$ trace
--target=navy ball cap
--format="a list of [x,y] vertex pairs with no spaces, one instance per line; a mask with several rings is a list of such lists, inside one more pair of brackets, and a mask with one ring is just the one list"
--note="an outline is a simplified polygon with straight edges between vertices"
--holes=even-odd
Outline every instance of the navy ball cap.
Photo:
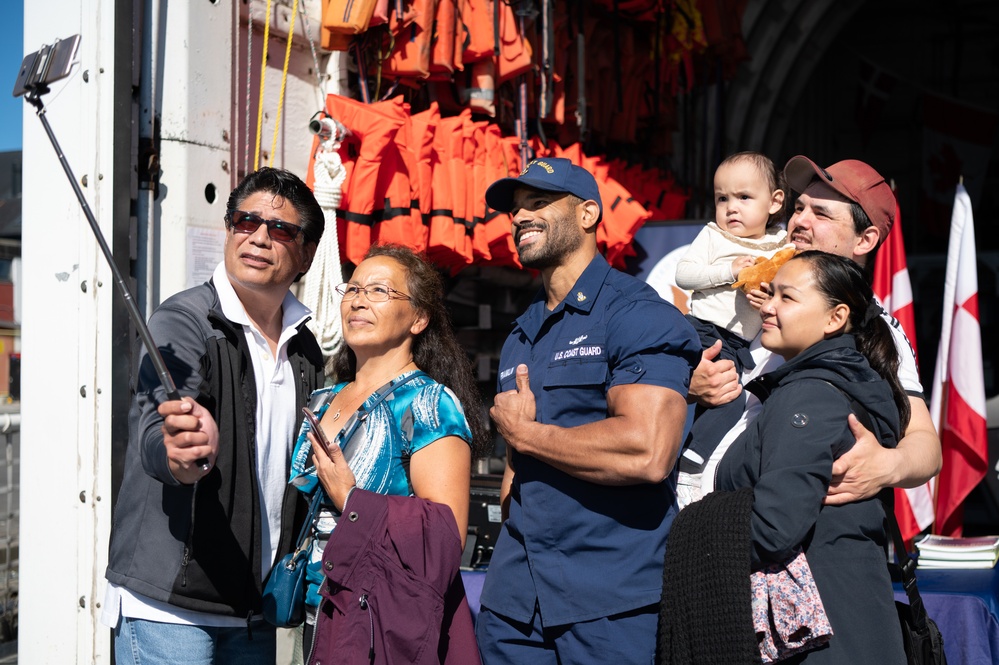
[[598,204],[602,218],[602,204],[596,180],[589,171],[572,163],[569,159],[554,157],[532,159],[518,177],[510,177],[497,180],[487,190],[485,195],[486,201],[490,208],[502,212],[511,212],[513,208],[513,192],[517,187],[524,186],[543,191],[570,193],[584,200],[593,200]]

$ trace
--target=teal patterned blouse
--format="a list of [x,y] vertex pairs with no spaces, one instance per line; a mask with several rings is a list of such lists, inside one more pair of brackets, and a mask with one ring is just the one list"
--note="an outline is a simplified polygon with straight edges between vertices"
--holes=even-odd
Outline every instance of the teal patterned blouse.
[[[414,453],[442,438],[456,436],[470,443],[472,435],[459,400],[451,390],[422,373],[418,376],[397,387],[360,422],[347,442],[341,438],[351,430],[352,421],[362,412],[367,412],[380,395],[378,390],[368,398],[357,413],[352,414],[341,433],[332,443],[339,444],[360,488],[387,495],[408,496],[414,494],[409,473],[409,460]],[[338,517],[331,510],[323,507],[315,525],[307,575],[309,586],[306,593],[306,603],[314,609],[321,600],[318,590],[323,577],[320,567],[323,550]],[[304,419],[293,451],[290,481],[296,488],[310,496],[319,487],[315,469],[311,464],[312,446],[305,434],[312,428]],[[320,421],[334,396],[348,384],[343,382],[315,391],[310,398],[310,406]],[[420,370],[414,370],[394,379],[393,384]]]

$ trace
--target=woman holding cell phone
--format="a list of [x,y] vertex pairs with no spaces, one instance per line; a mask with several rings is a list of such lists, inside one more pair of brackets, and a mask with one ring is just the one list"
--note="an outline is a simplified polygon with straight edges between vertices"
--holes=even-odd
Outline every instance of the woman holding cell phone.
[[[387,601],[366,598],[369,592],[352,589],[338,596],[342,580],[329,578],[338,552],[326,551],[337,546],[336,527],[349,517],[351,531],[359,528],[358,506],[372,498],[364,493],[417,498],[447,506],[456,528],[459,560],[467,529],[472,459],[488,444],[480,399],[467,356],[457,342],[443,303],[443,283],[435,267],[410,250],[399,245],[373,246],[349,281],[336,287],[342,299],[343,344],[327,365],[327,373],[335,384],[314,392],[293,453],[291,483],[310,496],[321,487],[328,498],[314,526],[306,596],[305,656],[318,660],[316,652],[335,641],[331,635],[316,635],[318,617],[320,632],[359,607],[374,617]],[[384,636],[371,634],[371,651],[383,657],[392,647],[379,641]],[[373,622],[371,632],[380,632]]]

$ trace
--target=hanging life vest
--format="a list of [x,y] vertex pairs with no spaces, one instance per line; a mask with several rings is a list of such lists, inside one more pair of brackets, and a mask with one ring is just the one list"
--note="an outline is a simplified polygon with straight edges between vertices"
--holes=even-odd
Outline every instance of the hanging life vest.
[[454,54],[455,48],[455,35],[457,18],[456,13],[456,0],[438,0],[436,6],[432,39],[431,60],[429,68],[431,78],[442,78],[449,79],[455,70]]
[[[461,146],[462,128],[465,117],[470,117],[470,110],[465,109],[461,114],[446,118],[441,118],[433,139],[434,155],[432,162],[432,208],[430,214],[427,254],[432,261],[454,273],[470,263],[472,258],[470,251],[466,256],[464,238],[464,226],[462,218],[456,219],[455,206],[459,203],[464,213],[464,178],[457,183],[452,178],[453,171],[452,158],[454,140],[457,135],[459,151]],[[455,185],[460,184],[460,190]]]
[[408,175],[411,158],[404,154],[408,140],[408,106],[399,99],[367,105],[349,98],[330,94],[327,99],[326,113],[343,124],[351,131],[339,150],[346,172],[338,224],[341,241],[341,255],[356,265],[363,259],[371,245],[379,242],[397,242],[408,245],[414,236],[411,226],[412,193]]
[[368,28],[375,11],[377,0],[323,0],[323,26],[331,31],[352,34],[359,34],[365,32]]
[[520,34],[519,23],[511,6],[500,0],[501,4],[499,8],[499,49],[496,72],[497,82],[502,83],[510,80],[530,70],[533,63],[533,52],[530,44],[525,35]]
[[405,25],[405,18],[399,22],[393,13],[390,23],[390,30],[394,44],[391,53],[383,64],[383,75],[389,78],[407,78],[424,79],[429,76],[432,50],[433,20],[435,9],[435,0],[417,0],[411,5],[413,12],[406,15],[413,19]]

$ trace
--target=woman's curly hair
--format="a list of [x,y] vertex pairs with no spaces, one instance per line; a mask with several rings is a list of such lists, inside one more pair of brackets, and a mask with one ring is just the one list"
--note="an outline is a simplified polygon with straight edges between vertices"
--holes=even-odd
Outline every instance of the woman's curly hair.
[[[473,460],[491,453],[493,444],[485,424],[482,400],[474,376],[470,359],[458,342],[448,313],[444,305],[443,281],[437,269],[423,256],[404,246],[392,244],[371,246],[365,258],[388,257],[398,262],[405,269],[410,306],[428,316],[428,323],[425,329],[415,337],[413,344],[414,363],[433,379],[451,389],[461,402],[472,436]],[[338,381],[352,381],[356,374],[356,355],[347,345],[343,344],[329,361],[327,371]]]

